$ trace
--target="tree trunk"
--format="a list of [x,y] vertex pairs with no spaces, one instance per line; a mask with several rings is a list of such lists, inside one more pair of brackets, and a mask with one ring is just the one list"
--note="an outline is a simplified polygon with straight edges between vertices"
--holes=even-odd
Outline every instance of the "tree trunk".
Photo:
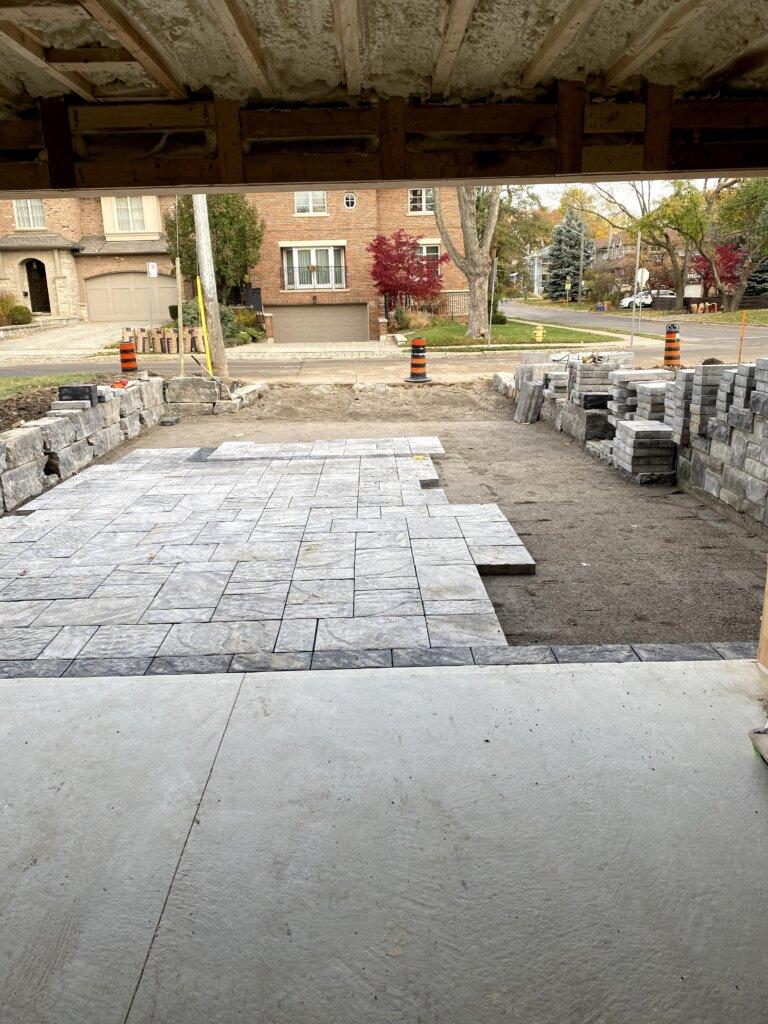
[[225,380],[229,379],[227,358],[220,319],[216,280],[212,252],[206,194],[192,196],[194,216],[197,257],[202,289],[208,336],[214,375]]
[[488,270],[473,273],[467,267],[467,276],[469,295],[469,311],[466,336],[473,338],[487,337],[489,328],[488,310],[489,294]]

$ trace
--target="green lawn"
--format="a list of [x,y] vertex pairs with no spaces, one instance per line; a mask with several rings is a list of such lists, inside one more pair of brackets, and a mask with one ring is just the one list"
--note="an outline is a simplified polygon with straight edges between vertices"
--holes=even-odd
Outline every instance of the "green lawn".
[[44,388],[67,384],[100,382],[104,376],[81,373],[74,373],[72,374],[64,374],[41,376],[0,377],[0,401]]
[[[427,346],[453,347],[458,346],[483,346],[488,344],[487,339],[471,339],[466,336],[466,325],[453,321],[442,321],[430,327],[407,332],[407,338],[420,337],[426,338]],[[564,347],[600,345],[619,342],[621,338],[617,335],[575,330],[565,327],[545,326],[542,347]],[[539,346],[534,337],[535,324],[523,321],[511,321],[504,325],[493,325],[490,344],[494,345],[517,346],[528,349]]]
[[[742,311],[712,313],[706,314],[691,314],[644,307],[641,311],[641,319],[666,320],[676,318],[682,322],[719,323],[740,323]],[[530,306],[532,315],[537,307],[559,308],[565,311],[583,311],[596,313],[594,303],[583,302],[566,304],[543,299],[530,299],[525,301],[525,305]],[[747,325],[760,326],[768,326],[768,309],[749,309],[744,311],[747,317]],[[612,308],[607,312],[613,316],[621,316],[631,320],[632,309]]]

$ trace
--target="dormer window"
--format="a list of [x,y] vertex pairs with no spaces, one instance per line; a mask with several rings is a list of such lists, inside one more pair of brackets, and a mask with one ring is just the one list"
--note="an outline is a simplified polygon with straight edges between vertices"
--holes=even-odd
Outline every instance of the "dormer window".
[[141,232],[145,231],[145,221],[142,197],[138,196],[125,196],[115,198],[115,214],[117,231],[126,233]]
[[15,223],[18,229],[40,229],[45,227],[44,209],[42,200],[37,198],[30,199],[17,199],[13,200],[13,207]]

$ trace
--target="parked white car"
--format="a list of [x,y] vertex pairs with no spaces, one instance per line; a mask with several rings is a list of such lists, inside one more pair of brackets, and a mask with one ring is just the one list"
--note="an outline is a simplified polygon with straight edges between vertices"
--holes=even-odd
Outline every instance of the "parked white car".
[[620,300],[620,306],[623,308],[630,308],[634,305],[641,307],[651,307],[655,298],[676,298],[676,291],[668,289],[659,289],[661,290],[644,291],[633,295],[627,296]]

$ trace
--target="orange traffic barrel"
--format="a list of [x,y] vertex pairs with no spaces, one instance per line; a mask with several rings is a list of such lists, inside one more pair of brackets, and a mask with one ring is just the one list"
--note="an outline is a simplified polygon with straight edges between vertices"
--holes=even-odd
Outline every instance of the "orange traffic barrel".
[[120,363],[122,372],[134,372],[138,370],[136,351],[136,347],[134,341],[124,341],[119,344]]
[[664,367],[680,367],[680,334],[678,326],[672,322],[666,325],[665,338]]
[[406,378],[406,382],[419,383],[423,383],[428,381],[426,369],[426,340],[423,338],[413,338],[411,343],[410,376]]

